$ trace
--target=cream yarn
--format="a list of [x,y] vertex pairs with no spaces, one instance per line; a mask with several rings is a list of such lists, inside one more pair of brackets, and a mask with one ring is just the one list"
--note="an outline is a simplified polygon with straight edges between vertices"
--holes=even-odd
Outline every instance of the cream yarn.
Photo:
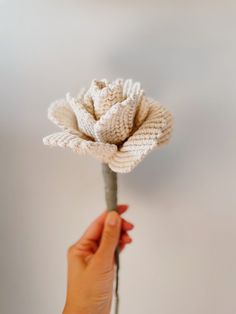
[[151,150],[168,142],[172,131],[172,114],[157,102],[146,97],[144,92],[141,88],[140,83],[131,81],[131,79],[125,80],[118,79],[111,83],[106,80],[93,80],[90,87],[87,91],[82,90],[76,98],[66,95],[66,99],[59,100],[51,104],[48,111],[48,118],[63,130],[45,137],[43,141],[45,145],[64,147],[68,147],[79,154],[87,153],[95,157],[105,164],[106,162],[114,172],[125,173],[130,172]]

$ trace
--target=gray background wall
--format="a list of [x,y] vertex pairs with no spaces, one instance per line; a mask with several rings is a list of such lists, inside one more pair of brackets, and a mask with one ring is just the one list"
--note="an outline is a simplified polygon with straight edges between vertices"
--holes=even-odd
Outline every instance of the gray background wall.
[[99,163],[91,158],[78,156],[68,151],[47,148],[42,145],[42,137],[58,129],[46,119],[47,104],[70,91],[73,95],[82,87],[88,85],[93,78],[131,77],[142,82],[148,94],[157,99],[173,112],[175,119],[175,129],[171,143],[162,150],[153,152],[131,174],[119,176],[119,201],[131,204],[126,217],[137,225],[133,235],[134,242],[122,255],[121,288],[121,313],[180,314],[232,314],[236,312],[235,292],[236,286],[236,227],[235,167],[236,149],[235,59],[236,53],[235,33],[236,21],[236,1],[55,1],[51,0],[27,1],[0,0],[1,72],[0,132],[1,142],[1,179],[0,306],[0,314],[45,314],[60,313],[64,302],[66,275],[66,248],[78,238],[86,227],[104,208],[103,185]]

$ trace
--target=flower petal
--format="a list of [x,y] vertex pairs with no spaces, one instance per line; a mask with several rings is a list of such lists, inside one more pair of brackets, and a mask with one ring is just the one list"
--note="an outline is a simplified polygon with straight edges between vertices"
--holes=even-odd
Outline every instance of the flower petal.
[[86,110],[87,111],[93,116],[94,116],[94,112],[93,103],[92,99],[86,90],[84,89],[85,88],[81,89],[77,96],[77,101],[81,103],[82,105],[83,103],[83,105]]
[[48,110],[48,118],[54,123],[61,128],[75,134],[79,134],[80,133],[78,129],[76,117],[73,111],[70,106],[65,99],[61,99],[56,101],[51,104]]
[[101,162],[108,163],[111,159],[117,150],[117,146],[115,145],[95,142],[87,140],[85,140],[76,135],[68,133],[69,132],[59,132],[47,136],[43,138],[43,143],[46,145],[53,146],[57,146],[65,148],[67,147],[80,154],[89,154],[101,161]]
[[172,128],[172,117],[170,113],[163,107],[156,103],[152,103],[150,106],[150,110],[146,119],[137,131],[128,139],[114,156],[109,165],[112,170],[116,172],[125,173],[130,172],[137,164],[141,162],[148,153],[156,147],[165,143],[167,143],[170,137]]
[[135,96],[140,98],[143,94],[144,93],[142,89],[141,90],[141,86],[140,82],[133,82],[132,79],[128,79],[123,82],[123,96],[126,98]]
[[103,115],[116,103],[123,101],[122,90],[122,86],[121,81],[118,80],[114,82],[110,83],[104,80],[100,81],[94,80],[92,83],[90,88],[88,92],[93,101],[94,111],[96,118],[99,119]]
[[170,139],[172,131],[173,131],[173,115],[166,110],[165,111],[163,115],[163,121],[162,134],[159,139],[158,142],[158,146],[160,146],[164,145],[168,143]]
[[88,136],[94,138],[94,126],[96,121],[95,120],[92,114],[91,114],[87,111],[86,110],[83,105],[79,100],[72,97],[68,94],[66,96],[68,102],[72,108],[75,113],[79,130]]
[[81,151],[81,149],[83,149],[83,153],[86,153],[94,157],[104,163],[109,163],[113,157],[117,150],[117,146],[113,144],[97,142],[89,141],[84,141],[82,147],[81,144],[79,142],[74,144],[73,150],[76,152],[80,153]]
[[122,102],[123,103],[118,103],[112,106],[109,111],[106,112],[96,123],[94,127],[95,135],[97,140],[106,143],[111,143],[118,144],[125,140],[129,136],[131,131],[133,127],[135,112],[136,114],[137,103],[135,99],[129,98]]
[[150,108],[150,104],[151,104],[149,100],[143,95],[141,98],[140,103],[139,103],[135,117],[134,123],[135,125],[135,130],[137,130],[144,121],[146,118],[149,112]]

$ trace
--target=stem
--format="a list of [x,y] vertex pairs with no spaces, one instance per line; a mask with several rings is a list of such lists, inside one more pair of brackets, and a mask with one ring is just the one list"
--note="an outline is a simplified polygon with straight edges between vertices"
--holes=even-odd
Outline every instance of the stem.
[[[102,166],[102,170],[104,179],[105,189],[105,196],[107,208],[108,211],[113,211],[113,210],[117,211],[117,173],[113,172],[109,167],[107,164],[103,163]],[[115,294],[116,298],[115,303],[115,314],[119,314],[119,271],[120,267],[119,256],[119,247],[117,247],[115,253],[116,273],[116,281]]]
[[107,164],[103,163],[102,166],[102,170],[104,179],[105,189],[105,196],[107,208],[108,212],[109,211],[117,210],[117,174],[111,170]]

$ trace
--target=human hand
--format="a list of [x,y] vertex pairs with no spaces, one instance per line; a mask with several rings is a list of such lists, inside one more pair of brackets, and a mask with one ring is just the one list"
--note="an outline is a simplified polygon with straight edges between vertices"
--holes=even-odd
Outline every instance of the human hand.
[[105,212],[96,219],[89,227],[79,241],[70,247],[68,251],[68,271],[67,294],[66,301],[63,314],[109,314],[111,309],[113,289],[113,283],[115,271],[114,267],[115,263],[114,256],[115,250],[118,244],[121,252],[126,245],[132,241],[127,232],[133,229],[134,225],[119,217],[128,209],[128,205],[118,205],[118,213],[114,211],[110,212]]

